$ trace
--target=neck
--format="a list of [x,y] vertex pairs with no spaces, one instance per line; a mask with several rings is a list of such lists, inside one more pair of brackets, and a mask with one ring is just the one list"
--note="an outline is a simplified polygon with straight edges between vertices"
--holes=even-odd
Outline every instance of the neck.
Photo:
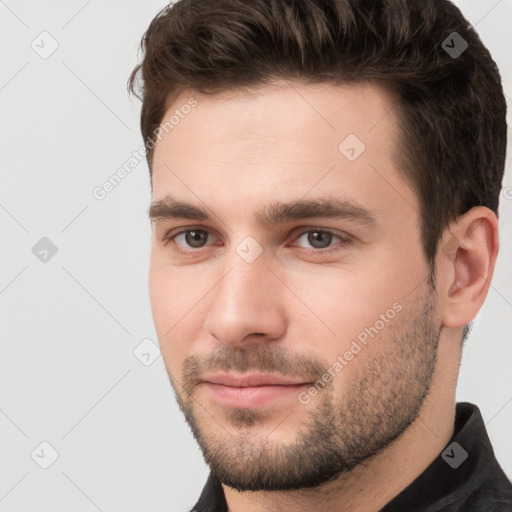
[[334,480],[315,488],[290,491],[247,491],[241,492],[222,484],[229,512],[284,512],[300,510],[306,512],[320,510],[327,512],[377,512],[417,478],[437,457],[447,445],[453,435],[455,412],[455,392],[458,372],[452,370],[459,367],[460,350],[455,349],[452,340],[446,339],[444,343],[439,344],[438,357],[432,385],[417,418],[402,435],[374,457]]

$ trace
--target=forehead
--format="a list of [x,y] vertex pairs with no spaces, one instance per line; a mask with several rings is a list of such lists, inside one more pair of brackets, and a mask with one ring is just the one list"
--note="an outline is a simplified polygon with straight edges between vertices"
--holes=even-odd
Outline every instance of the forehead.
[[[261,206],[268,201],[291,201],[310,195],[340,194],[361,204],[372,203],[373,208],[395,203],[394,208],[409,209],[416,199],[398,170],[395,157],[399,132],[394,112],[396,99],[392,92],[375,82],[339,85],[281,82],[242,90],[231,90],[209,96],[187,89],[170,102],[161,126],[173,115],[181,118],[168,131],[164,131],[155,148],[153,160],[153,190],[155,202],[170,194],[197,204],[201,202],[223,209],[230,205],[232,210],[244,216],[256,203]],[[193,108],[184,108],[191,98],[197,102]]]

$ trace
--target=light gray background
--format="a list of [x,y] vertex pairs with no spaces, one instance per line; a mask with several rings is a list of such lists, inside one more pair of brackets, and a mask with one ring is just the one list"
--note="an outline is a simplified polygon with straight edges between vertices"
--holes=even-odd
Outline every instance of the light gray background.
[[[128,98],[124,84],[137,59],[138,42],[153,17],[166,3],[162,1],[8,1],[0,1],[1,73],[0,80],[2,185],[0,189],[1,254],[0,297],[2,310],[0,419],[1,437],[0,510],[12,512],[51,511],[181,511],[193,507],[209,472],[177,406],[160,356],[146,367],[132,353],[145,338],[156,341],[147,288],[151,228],[145,214],[151,198],[147,165],[144,160],[102,201],[93,198],[92,190],[106,181],[142,144],[138,126],[140,102]],[[501,251],[489,294],[464,351],[457,401],[471,401],[480,407],[498,458],[507,474],[512,478],[512,407],[510,321],[512,314],[512,171],[509,157],[500,208]],[[512,4],[510,0],[492,1],[470,0],[456,2],[479,32],[501,69],[510,109],[512,94]],[[31,251],[40,238],[47,237],[59,248],[57,254],[44,264]],[[47,31],[59,46],[50,57],[43,59],[30,47],[34,40],[40,52],[51,50],[52,40],[42,32]],[[56,461],[46,470],[37,465],[51,462],[51,450],[39,444],[45,440],[59,453]]]

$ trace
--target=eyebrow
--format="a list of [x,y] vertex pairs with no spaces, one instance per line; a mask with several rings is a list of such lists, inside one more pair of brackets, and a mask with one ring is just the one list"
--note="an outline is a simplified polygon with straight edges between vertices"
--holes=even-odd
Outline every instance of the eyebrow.
[[[277,202],[270,203],[261,210],[255,213],[255,219],[261,226],[270,226],[288,221],[293,221],[319,217],[321,218],[340,219],[355,221],[373,228],[377,223],[376,219],[372,212],[353,200],[338,198],[318,198],[310,200],[298,200],[287,203]],[[212,218],[207,211],[195,205],[177,200],[167,195],[164,199],[151,203],[148,212],[150,220],[155,222],[172,219],[182,219],[200,221],[211,221]]]

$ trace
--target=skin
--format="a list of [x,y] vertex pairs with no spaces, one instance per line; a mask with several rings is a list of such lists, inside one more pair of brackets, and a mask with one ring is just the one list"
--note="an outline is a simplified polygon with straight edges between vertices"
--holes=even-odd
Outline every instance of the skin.
[[[444,449],[453,434],[456,383],[460,361],[462,327],[475,317],[487,294],[499,246],[496,216],[485,207],[476,207],[449,225],[440,243],[432,282],[421,245],[419,200],[399,171],[394,153],[399,133],[392,107],[396,100],[391,92],[374,82],[337,86],[281,81],[247,90],[205,95],[189,90],[170,100],[168,116],[192,95],[199,104],[156,144],[153,162],[153,202],[163,200],[166,194],[209,210],[214,220],[154,219],[149,284],[153,316],[166,368],[179,404],[210,466],[221,476],[229,511],[377,511],[413,481]],[[218,403],[200,381],[207,372],[224,370],[239,373],[251,370],[304,378],[303,382],[315,382],[367,327],[373,326],[396,303],[402,309],[305,405],[295,393],[260,409],[235,408]],[[348,219],[313,218],[261,227],[253,213],[272,202],[325,197],[349,198],[372,212],[377,222],[373,227]],[[355,134],[367,147],[355,161],[349,161],[337,148],[348,134]],[[235,250],[250,235],[263,251],[249,264]],[[351,238],[345,245],[336,237],[324,244],[331,252],[323,252],[309,234],[316,229]],[[164,240],[181,229],[208,231],[201,247],[191,236]]]

